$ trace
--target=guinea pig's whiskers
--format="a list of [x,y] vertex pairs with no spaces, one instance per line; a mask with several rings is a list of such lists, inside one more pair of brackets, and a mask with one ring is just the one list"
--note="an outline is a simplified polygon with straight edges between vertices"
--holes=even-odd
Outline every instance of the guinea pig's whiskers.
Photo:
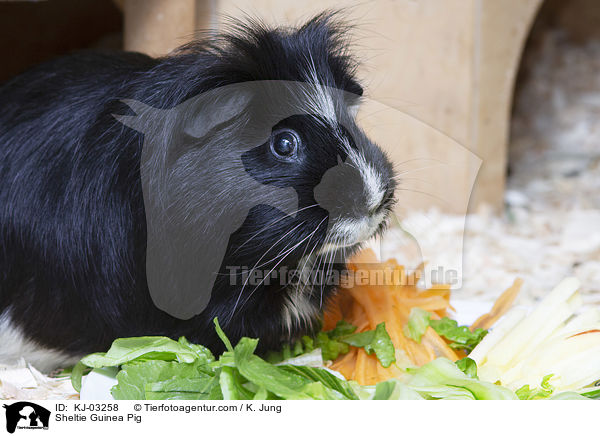
[[[310,272],[308,277],[309,281],[313,271],[313,269],[316,273],[315,278],[318,277],[319,272],[321,268],[321,264],[323,260],[324,256],[324,252],[320,251],[317,255],[317,258],[316,258],[314,263],[313,264]],[[330,241],[330,235],[327,235],[324,241],[322,246],[327,246],[327,245]]]
[[[339,239],[343,241],[343,245],[341,248],[341,259],[342,263],[345,263],[347,258],[347,252],[349,248],[348,249],[349,238],[346,234],[345,236],[344,234],[343,239],[341,238]],[[323,288],[321,291],[320,304],[321,309],[323,305]],[[341,275],[343,272],[342,270],[338,279],[339,281],[336,286],[340,286],[342,278]],[[330,272],[332,271],[334,267],[334,263],[332,262],[330,266]]]
[[[319,245],[319,241],[316,241],[307,257],[304,257],[306,250],[309,246],[308,243],[303,254],[301,258],[305,258],[302,267],[298,269],[299,274],[303,275],[308,263],[308,262],[312,260],[312,256],[315,250]],[[302,295],[307,284],[310,280],[310,276],[313,270],[316,263],[317,258],[311,263],[311,268],[309,272],[308,279],[304,281],[304,284],[301,290],[299,290],[300,286],[300,282],[296,287],[296,295]],[[319,228],[328,217],[327,215],[316,227],[312,234],[313,236]]]
[[[298,247],[314,235],[320,226],[325,220],[324,218],[315,229],[307,236],[297,243],[290,249],[286,253],[281,259],[263,278],[260,283],[257,284],[252,291],[244,301],[241,306],[243,307],[249,300],[257,289],[263,284],[266,279],[285,258]],[[243,293],[245,287],[250,276],[249,276],[242,288],[239,295],[235,305],[232,311],[230,318],[233,317],[239,301]],[[281,256],[281,252],[280,254],[277,256]]]
[[[298,293],[299,285],[296,287],[297,295],[302,295],[307,285],[310,283],[312,274],[315,269],[315,267],[320,259],[320,253],[317,252],[316,256],[313,259],[313,254],[319,246],[323,247],[328,243],[329,239],[329,235],[326,234],[324,241],[320,243],[316,240],[309,254],[306,258],[302,266],[299,270],[301,274],[305,277],[304,284],[301,290]],[[308,275],[304,275],[304,272],[307,266],[308,262],[311,262],[310,267],[311,267]],[[317,230],[321,225],[328,217],[327,216],[317,225]],[[312,286],[315,284],[311,284],[311,288]]]
[[[335,264],[336,258],[340,253],[339,251],[332,251],[331,257],[329,261],[329,269],[327,275],[328,276],[331,274],[334,268]],[[322,307],[323,302],[324,284],[321,290],[320,301],[320,306]],[[336,240],[336,245],[343,241],[339,237],[337,241]]]
[[262,280],[256,285],[255,285],[253,290],[252,290],[248,296],[241,305],[243,307],[249,300],[255,292],[264,282],[277,267],[282,262],[283,262],[289,253],[290,253],[299,246],[307,239],[305,238],[299,242],[292,247],[292,248],[288,250],[281,260],[274,265],[268,273],[264,275]]
[[447,166],[447,164],[441,163],[440,164],[425,166],[421,167],[411,168],[407,170],[399,172],[396,172],[395,176],[390,178],[396,180],[401,179],[403,175],[408,174],[412,172],[421,171],[429,169],[443,167]]
[[439,159],[434,158],[418,157],[416,158],[409,159],[401,162],[395,163],[393,164],[394,168],[395,169],[396,169],[401,166],[404,165],[417,161],[429,161],[436,162],[440,164],[446,164],[446,163]]
[[[293,244],[289,242],[274,258],[270,259],[259,265],[255,264],[252,269],[248,273],[249,276],[255,269],[261,268],[270,264],[282,256],[287,256],[288,254],[296,249],[298,244],[294,247],[287,249]],[[236,275],[242,275],[248,272],[245,270],[235,274]],[[271,250],[274,247],[272,246],[267,252]],[[225,275],[230,275],[228,274],[222,274]],[[305,223],[300,223],[303,224]],[[264,253],[263,256],[264,258]]]
[[402,188],[396,187],[396,190],[400,191],[411,192],[425,195],[433,198],[439,201],[445,205],[447,206],[451,206],[451,204],[445,200],[438,196],[428,192],[414,189]]
[[[318,259],[318,264],[316,270],[317,276],[321,272],[321,268],[323,268],[323,272],[325,271],[326,265],[325,261],[329,254],[326,250],[325,252],[322,251],[319,255]],[[328,234],[323,245],[324,248],[333,241],[333,234]],[[320,274],[320,291],[322,294],[325,280],[325,274]]]
[[[236,300],[230,319],[235,311],[239,303],[241,296],[251,277],[253,272],[259,267],[259,264],[275,246],[291,233],[299,227],[305,223],[303,221],[297,225],[287,232],[281,237],[267,250],[263,254],[254,265],[248,274],[243,284],[239,294]],[[271,260],[265,263],[268,264],[273,260]],[[289,245],[282,250],[282,251],[286,249]]]
[[[285,246],[275,257],[259,265],[256,263],[250,271],[250,273],[257,268],[260,268],[267,265],[276,260],[283,255],[287,255],[288,252],[287,248],[292,244],[290,243]],[[259,262],[280,242],[293,231],[302,225],[307,223],[303,221],[289,231],[287,232],[266,251],[257,262]],[[234,274],[235,275],[242,275],[246,273],[246,269]],[[229,276],[231,273],[220,273],[220,275],[224,275]],[[296,248],[294,247],[288,251],[293,251]]]
[[[296,244],[291,249],[287,249],[291,244],[286,245],[280,253],[272,259],[261,265],[266,265],[274,261],[279,257],[283,256],[281,260],[275,265],[263,279],[260,284],[255,287],[255,291],[278,265],[292,252],[299,246],[314,235],[325,219],[319,223],[319,224],[309,235]],[[258,267],[257,265],[273,247],[289,234],[301,225],[305,224],[307,223],[303,221],[285,234],[272,246],[261,257],[250,271],[241,289],[231,314],[230,320],[233,316],[253,271]],[[242,305],[246,303],[254,291],[247,297]]]
[[[300,242],[296,243],[293,247],[289,248],[291,244],[286,245],[282,251],[273,258],[270,260],[258,266],[261,267],[267,265],[272,262],[273,262],[282,256],[285,257],[292,252],[302,244],[307,238],[311,236],[311,235],[306,236],[308,237],[303,238]],[[305,222],[302,223],[305,224]]]
[[[284,239],[290,234],[301,226],[307,223],[303,221],[297,225],[287,232],[266,251],[261,257],[258,261],[259,262],[280,242]],[[287,244],[275,257],[259,265],[255,264],[254,269],[259,268],[265,266],[274,261],[278,259],[282,254],[291,244]]]
[[400,182],[413,181],[419,182],[433,186],[434,185],[431,181],[422,179],[420,178],[408,177],[410,178],[400,177],[393,177],[394,180],[399,180]]
[[[323,294],[325,285],[327,281],[328,275],[332,272],[333,268],[333,261],[336,254],[336,250],[331,250],[329,254],[326,257],[326,262],[324,265],[325,273],[321,282],[320,293],[320,302],[319,307],[322,308],[323,302]],[[341,241],[339,237],[336,237],[334,242],[335,247]]]
[[[279,218],[265,226],[260,229],[249,238],[243,243],[234,250],[232,254],[237,253],[241,248],[247,244],[256,237],[264,232],[268,230],[281,221],[290,217],[286,215],[280,218]],[[299,212],[318,206],[318,204],[313,204],[296,210],[294,213],[296,214]]]
[[[315,229],[311,234],[304,249],[302,254],[299,259],[305,259],[304,266],[302,267],[306,266],[306,262],[308,261],[308,258],[305,258],[306,252],[310,246],[310,242],[312,238],[320,226],[328,217],[327,215],[326,217],[321,220],[318,224]],[[310,258],[310,256],[318,244],[318,240],[314,245],[309,255]]]

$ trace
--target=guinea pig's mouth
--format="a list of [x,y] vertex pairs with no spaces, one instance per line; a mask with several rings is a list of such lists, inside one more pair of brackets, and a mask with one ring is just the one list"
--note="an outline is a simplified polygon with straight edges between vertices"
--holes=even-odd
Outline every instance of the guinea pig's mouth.
[[320,252],[323,253],[344,248],[352,247],[362,243],[368,240],[384,230],[387,222],[387,211],[380,211],[378,213],[360,218],[346,218],[337,220],[331,228],[327,243],[322,246]]

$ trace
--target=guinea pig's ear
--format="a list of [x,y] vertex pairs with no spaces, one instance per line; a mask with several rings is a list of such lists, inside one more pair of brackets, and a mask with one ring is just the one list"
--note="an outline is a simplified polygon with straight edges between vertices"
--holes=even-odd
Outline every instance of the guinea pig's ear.
[[200,138],[204,136],[212,129],[218,125],[238,117],[247,110],[252,97],[252,93],[249,89],[238,86],[227,86],[206,93],[196,98],[191,104],[192,108],[191,115],[186,122],[184,130],[186,134],[196,138]]
[[352,79],[345,85],[345,91],[344,95],[345,103],[351,116],[354,117],[357,115],[361,102],[363,94],[363,89],[357,81]]

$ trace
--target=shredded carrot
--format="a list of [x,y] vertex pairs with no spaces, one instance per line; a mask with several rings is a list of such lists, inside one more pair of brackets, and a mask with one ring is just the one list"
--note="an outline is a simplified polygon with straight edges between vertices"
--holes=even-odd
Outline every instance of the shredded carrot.
[[[434,330],[429,327],[420,344],[403,335],[403,328],[408,321],[411,309],[416,306],[431,311],[436,318],[446,316],[450,309],[450,286],[438,286],[424,291],[419,289],[416,285],[425,265],[421,265],[407,276],[403,267],[394,260],[379,262],[373,251],[365,250],[357,255],[348,267],[352,271],[371,272],[390,279],[383,283],[359,283],[348,289],[343,289],[327,303],[324,321],[324,330],[333,329],[337,322],[343,319],[357,326],[357,332],[372,330],[380,323],[385,322],[386,328],[396,349],[403,350],[411,365],[422,365],[440,356],[457,360],[458,356]],[[400,375],[402,371],[398,366],[382,367],[375,355],[367,355],[363,349],[351,347],[351,351],[331,364],[331,368],[340,372],[347,378],[353,379],[362,384],[371,384]]]
[[514,284],[501,294],[494,304],[490,312],[479,317],[471,326],[471,330],[478,328],[488,329],[503,315],[511,308],[522,287],[523,280],[519,278],[514,280]]
[[[358,282],[347,289],[342,289],[327,303],[324,319],[324,330],[333,329],[338,321],[343,320],[357,326],[357,333],[375,329],[378,324],[384,322],[388,333],[397,351],[397,355],[407,360],[406,364],[421,366],[438,357],[445,357],[455,361],[466,356],[464,352],[451,349],[445,340],[429,327],[419,343],[405,336],[403,330],[409,319],[411,309],[417,307],[430,311],[434,320],[448,315],[453,309],[450,303],[450,285],[438,285],[426,290],[417,288],[418,278],[422,275],[424,264],[416,268],[411,274],[407,275],[403,266],[399,265],[396,260],[380,262],[372,250],[364,250],[354,257],[349,265],[349,270],[357,273],[372,273],[367,277],[382,277],[386,279],[384,283]],[[392,364],[389,368],[383,368],[375,355],[369,355],[361,348],[351,347],[350,352],[341,356],[330,364],[330,368],[339,372],[348,379],[352,379],[361,384],[369,385],[403,375],[401,365]],[[510,307],[519,291],[522,281],[517,279],[512,287],[502,294],[490,312],[477,320],[474,326],[489,326],[494,322]]]

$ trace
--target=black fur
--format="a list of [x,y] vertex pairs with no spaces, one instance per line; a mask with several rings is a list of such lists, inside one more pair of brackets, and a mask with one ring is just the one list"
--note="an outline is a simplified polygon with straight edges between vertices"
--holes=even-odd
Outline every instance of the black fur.
[[[0,86],[0,312],[36,343],[74,355],[105,350],[116,337],[148,335],[184,336],[218,350],[223,346],[213,332],[212,318],[218,316],[233,343],[242,335],[261,338],[262,349],[276,347],[287,337],[293,338],[315,327],[314,320],[296,323],[290,333],[282,326],[281,312],[285,290],[276,285],[262,286],[244,295],[234,314],[232,309],[240,288],[230,286],[224,268],[207,311],[185,322],[155,308],[148,294],[145,266],[146,225],[139,166],[143,135],[119,123],[112,114],[132,114],[122,99],[133,99],[157,108],[169,109],[200,93],[226,85],[257,80],[306,81],[307,59],[313,59],[320,83],[360,95],[363,91],[353,76],[355,65],[345,49],[345,29],[334,23],[329,15],[321,15],[297,30],[269,29],[258,23],[236,24],[232,32],[205,42],[195,42],[182,47],[173,55],[158,60],[136,53],[78,53],[46,63],[21,75]],[[304,132],[306,144],[313,144],[311,161],[295,171],[262,172],[269,159],[262,148],[250,151],[244,158],[250,174],[269,183],[281,183],[297,188],[301,208],[313,202],[312,190],[327,169],[335,165],[341,151],[335,147],[332,133],[310,121],[310,117],[297,117],[283,122]],[[246,244],[247,239],[279,216],[271,207],[261,206],[254,208],[243,226],[230,240],[227,259],[222,264],[252,266],[274,243],[300,221],[284,219]],[[307,210],[296,217],[309,223],[290,236],[294,242],[309,234],[324,215],[324,210]],[[393,190],[390,165],[383,154],[375,147],[365,152],[374,165],[389,178],[389,191]],[[308,242],[295,249],[280,266],[296,268]],[[310,296],[312,304],[318,307],[333,291],[330,285]],[[325,240],[325,231],[316,232],[309,249]],[[275,245],[268,260],[290,243]]]

